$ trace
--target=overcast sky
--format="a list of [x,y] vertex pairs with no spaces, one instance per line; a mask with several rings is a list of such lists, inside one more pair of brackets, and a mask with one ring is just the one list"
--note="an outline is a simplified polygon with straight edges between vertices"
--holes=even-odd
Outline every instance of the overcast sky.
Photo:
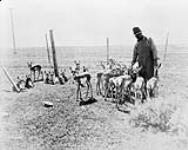
[[14,22],[16,41],[17,47],[45,46],[45,40],[44,35],[50,29],[54,29],[55,42],[57,46],[96,45],[105,45],[105,37],[110,37],[110,45],[130,45],[135,43],[135,39],[132,33],[132,27],[137,26],[141,27],[145,35],[153,38],[156,44],[163,44],[168,30],[170,33],[169,42],[179,44],[183,43],[184,44],[188,42],[188,0],[112,0],[3,0],[0,3],[0,47],[12,47],[12,42],[11,29],[9,8],[14,8]]

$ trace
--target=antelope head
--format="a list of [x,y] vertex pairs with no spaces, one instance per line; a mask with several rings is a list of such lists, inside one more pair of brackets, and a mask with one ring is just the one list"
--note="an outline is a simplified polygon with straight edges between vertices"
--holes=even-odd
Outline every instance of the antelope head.
[[31,68],[32,66],[32,61],[28,62],[27,63],[28,67]]

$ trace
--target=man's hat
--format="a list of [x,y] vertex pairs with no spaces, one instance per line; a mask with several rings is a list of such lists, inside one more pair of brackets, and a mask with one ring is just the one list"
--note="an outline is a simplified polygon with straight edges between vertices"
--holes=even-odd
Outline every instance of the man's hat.
[[134,27],[133,29],[133,33],[136,35],[142,33],[141,29],[138,27]]

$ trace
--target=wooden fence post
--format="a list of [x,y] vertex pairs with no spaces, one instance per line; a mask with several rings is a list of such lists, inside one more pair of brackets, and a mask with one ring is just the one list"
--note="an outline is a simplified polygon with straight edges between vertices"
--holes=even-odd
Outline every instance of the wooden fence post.
[[166,59],[167,52],[168,44],[169,33],[168,31],[167,36],[165,43],[165,48],[163,61],[167,60]]
[[59,77],[58,66],[56,56],[55,46],[53,34],[53,30],[49,30],[50,36],[51,45],[52,51],[53,60],[54,68],[55,77]]
[[107,48],[106,46],[107,50],[107,66],[109,62],[109,38],[107,36],[106,40]]
[[48,62],[51,66],[51,61],[49,49],[48,42],[47,34],[45,34],[46,43],[47,51],[48,58]]
[[16,54],[16,45],[15,36],[14,27],[13,14],[13,8],[8,9],[10,10],[11,22],[12,34],[13,42],[13,46],[14,54]]
[[2,69],[4,72],[6,76],[10,82],[16,90],[18,92],[20,92],[20,90],[16,84],[11,77],[5,67],[2,67]]

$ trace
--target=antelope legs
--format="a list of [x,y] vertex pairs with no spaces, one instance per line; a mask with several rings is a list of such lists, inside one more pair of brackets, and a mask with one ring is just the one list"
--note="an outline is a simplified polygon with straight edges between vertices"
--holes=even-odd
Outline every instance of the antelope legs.
[[[90,97],[93,98],[93,90],[92,85],[90,81],[86,81],[87,87],[86,94],[84,98],[87,99],[90,92]],[[81,87],[81,82],[79,81],[77,81],[76,97],[76,101],[81,100],[82,100]]]
[[82,100],[81,99],[81,88],[79,83],[77,83],[76,96],[76,101]]

